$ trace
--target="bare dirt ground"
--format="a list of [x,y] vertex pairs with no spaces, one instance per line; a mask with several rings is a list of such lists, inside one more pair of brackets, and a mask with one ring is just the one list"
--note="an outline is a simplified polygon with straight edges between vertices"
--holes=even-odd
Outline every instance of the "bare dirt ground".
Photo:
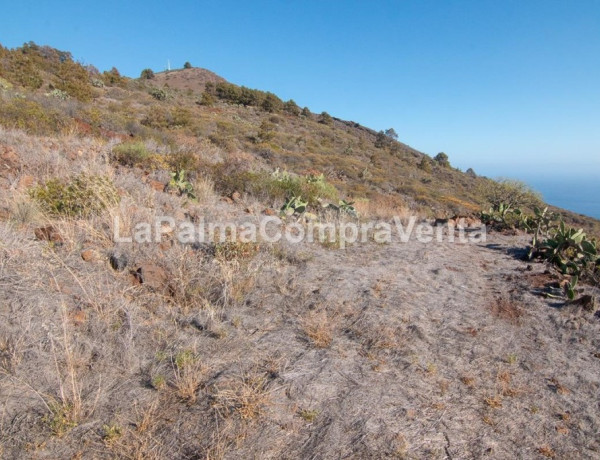
[[[263,332],[259,342],[282,344],[280,353],[289,360],[281,374],[282,404],[290,394],[300,406],[318,409],[319,415],[311,426],[283,442],[270,434],[259,439],[266,456],[273,442],[287,446],[274,456],[313,458],[376,458],[400,456],[419,458],[537,458],[544,454],[565,458],[593,458],[598,456],[600,361],[598,357],[600,319],[570,306],[562,307],[533,294],[527,278],[535,279],[545,268],[535,264],[529,272],[525,263],[516,259],[513,250],[524,245],[524,238],[492,235],[485,244],[417,243],[356,247],[341,251],[320,252],[289,278],[295,281],[290,293],[278,294],[261,304],[274,315],[268,332]],[[306,350],[290,317],[306,315],[305,311],[326,311],[325,321],[332,325],[332,345],[326,350]],[[290,301],[298,291],[302,292],[303,302]]]
[[[138,288],[128,288],[123,275],[116,275],[100,261],[93,268],[68,254],[55,255],[39,244],[3,225],[2,301],[3,373],[0,379],[0,434],[4,458],[147,458],[545,458],[597,458],[599,454],[600,319],[592,314],[534,294],[551,278],[540,263],[529,266],[517,257],[526,240],[521,236],[488,235],[488,241],[477,244],[401,242],[359,245],[342,250],[328,250],[317,245],[277,249],[277,257],[260,255],[255,287],[244,303],[223,311],[177,311]],[[174,350],[192,350],[199,360],[191,397],[178,397],[184,367],[173,364]],[[78,395],[82,419],[62,431],[51,401],[75,403]],[[37,271],[31,257],[53,261],[52,276]],[[106,299],[82,300],[98,295],[107,286],[117,290]],[[151,380],[158,375],[165,375],[167,391]],[[110,427],[118,427],[118,436],[106,435]],[[83,311],[81,318],[72,320],[73,311]],[[94,287],[89,274],[105,287]]]

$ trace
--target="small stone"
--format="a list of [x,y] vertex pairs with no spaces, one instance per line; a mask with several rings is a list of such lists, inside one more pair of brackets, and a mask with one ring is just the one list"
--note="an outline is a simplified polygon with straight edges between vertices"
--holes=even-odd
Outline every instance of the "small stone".
[[231,196],[231,200],[232,198],[233,202],[238,203],[240,202],[242,198],[240,193],[236,191]]
[[97,254],[95,250],[93,249],[86,249],[81,252],[81,256],[84,261],[88,262],[97,259]]
[[52,242],[56,244],[63,244],[64,240],[60,233],[56,229],[54,226],[50,225],[49,226],[37,228],[34,231],[35,237],[39,240],[47,241]]
[[263,214],[269,216],[273,216],[277,215],[276,211],[271,208],[265,208],[267,209],[263,210]]
[[148,183],[152,189],[158,192],[164,192],[165,188],[166,188],[165,184],[159,181],[154,180],[150,179],[148,182]]

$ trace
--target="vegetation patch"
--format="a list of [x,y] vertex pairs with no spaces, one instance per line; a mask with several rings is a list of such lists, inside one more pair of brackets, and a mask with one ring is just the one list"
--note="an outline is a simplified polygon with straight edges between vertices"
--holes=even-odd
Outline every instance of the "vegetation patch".
[[118,192],[111,180],[105,176],[81,174],[66,181],[52,179],[41,185],[37,186],[30,190],[30,196],[37,201],[42,209],[52,215],[74,217],[87,217],[94,214],[99,214],[105,209],[116,205],[120,199]]

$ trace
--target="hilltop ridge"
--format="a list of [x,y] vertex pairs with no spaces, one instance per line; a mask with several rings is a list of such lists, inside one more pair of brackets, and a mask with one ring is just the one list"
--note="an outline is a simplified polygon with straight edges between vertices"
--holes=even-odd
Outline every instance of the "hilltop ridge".
[[168,85],[168,87],[184,92],[189,91],[198,94],[204,93],[206,83],[210,82],[214,84],[227,82],[224,78],[207,69],[195,67],[187,69],[177,69],[168,71],[156,72],[154,75],[154,83],[158,86],[163,86]]

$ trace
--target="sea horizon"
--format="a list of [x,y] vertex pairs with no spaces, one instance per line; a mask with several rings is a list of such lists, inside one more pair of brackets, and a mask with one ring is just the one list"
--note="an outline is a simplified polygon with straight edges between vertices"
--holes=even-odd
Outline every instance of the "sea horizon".
[[543,199],[547,204],[591,217],[596,219],[600,219],[600,182],[597,177],[582,177],[538,176],[523,179],[529,186],[542,195]]

